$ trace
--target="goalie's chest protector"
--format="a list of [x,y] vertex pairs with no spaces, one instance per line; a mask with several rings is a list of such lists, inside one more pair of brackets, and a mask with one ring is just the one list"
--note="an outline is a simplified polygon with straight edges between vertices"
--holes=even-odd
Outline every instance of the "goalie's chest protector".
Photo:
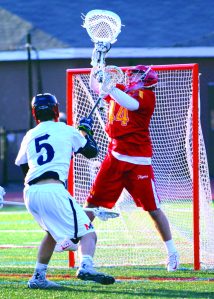
[[139,103],[139,109],[135,111],[129,111],[128,109],[121,106],[112,99],[109,99],[109,105],[108,123],[106,129],[108,135],[112,138],[125,138],[129,140],[129,142],[138,143],[144,142],[149,139],[149,126],[152,114],[153,114],[155,103],[155,94],[150,90],[139,90],[129,95],[136,99]]
[[149,126],[152,114],[153,114],[155,103],[155,94],[151,90],[135,91],[135,94],[131,96],[138,100],[140,105],[138,110],[134,111],[129,111],[125,108],[120,106],[112,99],[110,101],[109,118],[109,122],[106,128],[107,132],[111,138],[109,149],[121,154],[130,156],[151,157],[152,155],[152,147],[149,130]]

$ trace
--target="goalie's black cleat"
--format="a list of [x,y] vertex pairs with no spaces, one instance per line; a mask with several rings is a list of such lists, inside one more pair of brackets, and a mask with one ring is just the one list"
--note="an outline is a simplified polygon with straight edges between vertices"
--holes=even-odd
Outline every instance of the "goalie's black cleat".
[[112,276],[104,274],[105,273],[98,272],[94,269],[90,267],[91,268],[87,267],[89,268],[82,268],[78,269],[77,274],[76,273],[77,278],[83,280],[88,281],[92,281],[105,285],[113,284],[115,282],[115,278]]

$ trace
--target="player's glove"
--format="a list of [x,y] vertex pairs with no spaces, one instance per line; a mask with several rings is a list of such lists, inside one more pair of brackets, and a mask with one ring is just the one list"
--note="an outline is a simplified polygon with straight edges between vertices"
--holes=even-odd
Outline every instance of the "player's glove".
[[89,135],[93,135],[92,127],[94,122],[93,119],[94,118],[88,117],[90,118],[84,117],[79,121],[78,129],[83,131],[87,133]]

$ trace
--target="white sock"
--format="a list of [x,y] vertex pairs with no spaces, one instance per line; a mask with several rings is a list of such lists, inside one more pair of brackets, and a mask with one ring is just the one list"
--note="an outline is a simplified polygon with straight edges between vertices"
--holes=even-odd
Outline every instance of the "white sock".
[[93,260],[92,256],[88,255],[82,255],[80,259],[80,263],[83,264],[83,263],[88,265],[92,265],[93,264]]
[[44,264],[37,262],[36,261],[35,272],[46,272],[47,270],[48,265],[46,264]]
[[176,247],[175,249],[174,241],[173,240],[169,240],[165,242],[164,242],[166,249],[166,250],[169,256],[170,255],[173,253],[177,252]]

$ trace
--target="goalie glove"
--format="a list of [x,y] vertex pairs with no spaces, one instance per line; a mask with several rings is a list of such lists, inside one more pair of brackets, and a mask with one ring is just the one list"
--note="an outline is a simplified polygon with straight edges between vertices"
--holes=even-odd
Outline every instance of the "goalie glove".
[[106,42],[97,42],[96,44],[95,42],[94,48],[92,54],[91,64],[93,67],[99,65],[105,65],[105,57],[107,53],[111,48],[111,44]]
[[100,86],[100,94],[101,96],[105,96],[111,93],[115,88],[115,84],[113,84],[111,75],[107,73],[104,73],[104,76],[102,84]]

